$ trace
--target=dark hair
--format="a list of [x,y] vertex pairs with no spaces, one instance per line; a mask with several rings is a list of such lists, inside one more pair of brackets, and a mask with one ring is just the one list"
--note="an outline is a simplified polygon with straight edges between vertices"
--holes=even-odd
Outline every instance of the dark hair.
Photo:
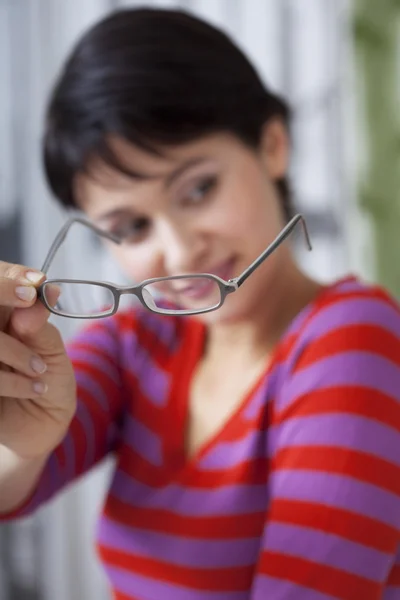
[[[211,133],[225,131],[234,134],[247,145],[256,148],[259,144],[263,125],[271,118],[280,117],[288,127],[289,111],[284,102],[265,88],[256,71],[244,55],[224,33],[210,25],[182,11],[142,8],[116,11],[92,27],[79,41],[65,65],[51,97],[48,108],[43,143],[45,175],[52,191],[64,206],[74,207],[73,181],[76,173],[86,170],[89,158],[99,156],[108,164],[132,176],[139,176],[120,163],[108,144],[109,134],[114,134],[146,150],[159,154],[161,145],[184,143]],[[289,188],[286,178],[277,182],[286,218],[292,216]]]

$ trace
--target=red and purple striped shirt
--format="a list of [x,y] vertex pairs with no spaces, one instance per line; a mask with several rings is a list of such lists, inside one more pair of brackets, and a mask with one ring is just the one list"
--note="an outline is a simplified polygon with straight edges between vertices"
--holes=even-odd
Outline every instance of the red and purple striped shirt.
[[97,530],[97,544],[116,600],[400,600],[400,313],[398,305],[382,290],[348,278],[328,287],[292,321],[259,381],[254,385],[225,426],[190,459],[184,457],[184,436],[190,380],[204,348],[205,326],[192,318],[155,315],[144,310],[128,311],[95,323],[81,333],[69,347],[78,382],[78,410],[66,437],[50,458],[35,492],[10,518],[29,513],[112,451],[116,458],[115,471]]

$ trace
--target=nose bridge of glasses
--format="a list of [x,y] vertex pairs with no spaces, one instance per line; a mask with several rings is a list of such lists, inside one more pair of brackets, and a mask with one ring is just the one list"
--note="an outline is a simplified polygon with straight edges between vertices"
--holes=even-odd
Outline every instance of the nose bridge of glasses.
[[128,295],[132,294],[138,297],[140,296],[140,286],[141,285],[138,284],[134,285],[130,285],[118,287],[116,286],[113,288],[121,295]]
[[134,294],[142,303],[144,299],[144,301],[147,306],[155,310],[157,310],[156,304],[149,290],[141,284],[138,284],[133,286],[125,286],[116,288],[116,291],[121,295],[129,295]]

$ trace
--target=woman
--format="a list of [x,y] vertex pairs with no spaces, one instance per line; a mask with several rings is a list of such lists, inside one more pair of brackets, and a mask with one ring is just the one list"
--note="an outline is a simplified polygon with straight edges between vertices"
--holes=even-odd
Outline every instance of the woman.
[[[116,599],[123,600],[195,599],[236,600],[371,600],[400,598],[398,555],[400,516],[400,318],[397,304],[381,289],[364,285],[352,276],[324,287],[301,272],[288,245],[283,243],[218,310],[191,316],[159,315],[144,308],[126,309],[84,328],[67,351],[36,291],[46,276],[17,265],[1,264],[2,332],[0,338],[0,390],[0,509],[4,520],[28,514],[111,452],[117,457],[115,471],[97,533],[97,544]],[[138,280],[206,272],[228,281],[243,272],[272,242],[292,216],[287,178],[289,156],[288,111],[283,102],[267,91],[245,57],[222,32],[182,12],[139,9],[114,13],[91,29],[78,44],[60,76],[49,105],[44,140],[44,163],[51,189],[64,206],[79,208],[90,222],[122,243],[106,243],[130,279]],[[193,312],[201,301],[210,305],[210,290],[197,283],[156,288],[163,301]],[[46,298],[55,307],[59,290],[52,287]]]

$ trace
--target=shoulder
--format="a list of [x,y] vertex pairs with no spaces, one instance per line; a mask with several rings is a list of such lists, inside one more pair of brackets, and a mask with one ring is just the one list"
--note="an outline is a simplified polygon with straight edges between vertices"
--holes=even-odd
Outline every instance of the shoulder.
[[291,404],[305,394],[316,393],[320,395],[331,393],[344,394],[349,398],[359,396],[361,390],[365,396],[372,391],[400,401],[400,309],[396,301],[381,287],[363,283],[354,278],[349,278],[329,287],[300,315],[288,333],[286,341],[286,355],[283,365],[281,383],[281,406]]
[[361,350],[365,346],[369,346],[373,337],[378,341],[381,336],[389,336],[394,340],[400,340],[400,307],[396,300],[380,286],[364,283],[353,277],[338,282],[326,288],[319,296],[299,317],[293,324],[288,335],[291,341],[293,351],[297,350],[296,354],[305,349],[319,344],[326,349],[328,344],[333,351],[336,342],[338,348],[342,347],[354,346],[356,341]]

